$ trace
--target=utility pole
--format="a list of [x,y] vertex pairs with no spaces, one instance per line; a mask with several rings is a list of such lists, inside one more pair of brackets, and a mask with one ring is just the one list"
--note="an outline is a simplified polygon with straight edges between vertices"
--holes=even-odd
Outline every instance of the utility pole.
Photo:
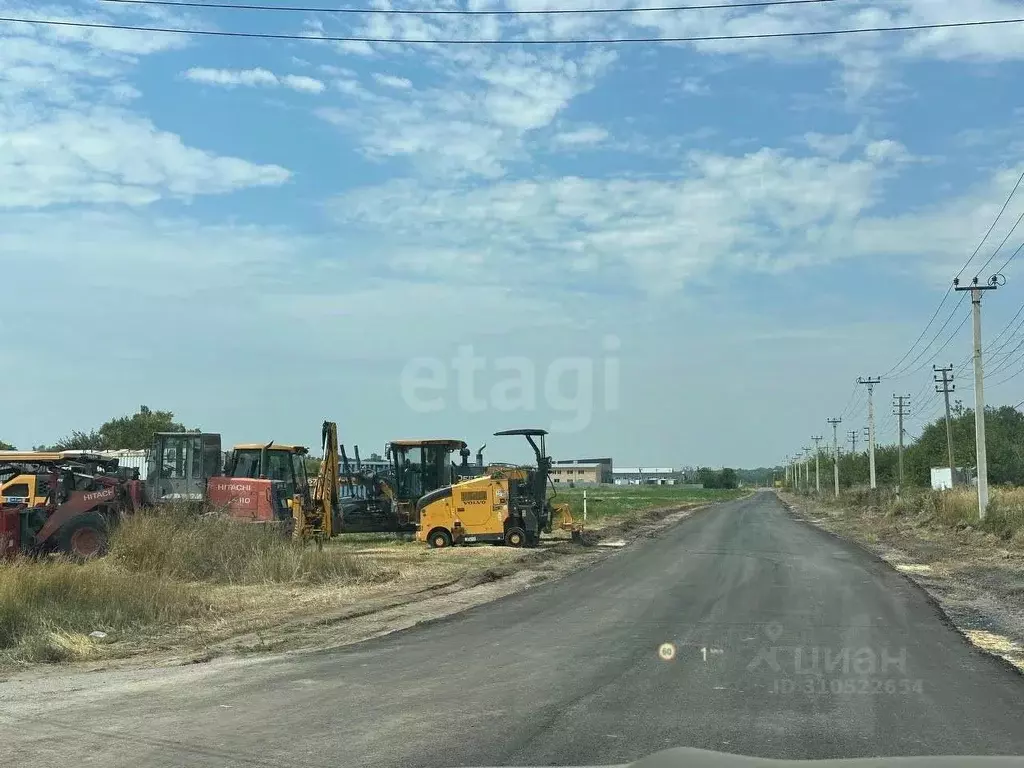
[[834,485],[835,497],[839,498],[839,451],[837,433],[837,427],[842,421],[841,417],[827,419],[827,423],[831,424],[833,429],[833,453],[834,475]]
[[970,290],[972,299],[974,359],[975,389],[975,411],[977,474],[979,513],[979,520],[986,517],[988,502],[987,456],[986,449],[983,371],[981,329],[981,299],[983,290],[994,290],[998,284],[999,277],[994,275],[985,286],[978,285],[978,277],[974,277],[970,286],[959,286],[959,279],[954,279],[954,290],[959,291]]
[[820,485],[820,443],[823,438],[822,436],[812,436],[811,438],[815,443],[815,468],[816,492],[820,495],[821,488]]
[[903,420],[905,416],[909,415],[909,407],[910,395],[904,395],[898,396],[894,394],[893,399],[894,415],[898,416],[899,441],[898,460],[898,465],[899,485],[901,489],[904,484],[903,454],[904,450],[904,435]]
[[952,382],[954,377],[952,363],[947,367],[933,366],[933,371],[938,374],[933,377],[936,383],[936,392],[944,393],[945,409],[945,421],[951,486],[956,486],[956,473],[954,461],[950,404],[950,394],[955,390],[955,386]]
[[856,455],[856,445],[858,437],[858,430],[850,430],[848,434],[851,445],[851,453]]
[[805,488],[809,491],[810,487],[809,478],[809,457],[811,449],[808,447],[803,447],[802,449],[804,452],[804,470]]
[[875,451],[875,433],[873,399],[873,389],[876,384],[880,383],[880,377],[873,377],[858,378],[858,383],[867,386],[868,392],[868,429],[869,463],[870,489],[877,489],[876,474]]

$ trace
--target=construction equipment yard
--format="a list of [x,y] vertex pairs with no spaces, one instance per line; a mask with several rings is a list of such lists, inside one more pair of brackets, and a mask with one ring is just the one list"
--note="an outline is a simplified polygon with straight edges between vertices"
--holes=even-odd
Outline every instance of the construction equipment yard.
[[[535,549],[483,545],[434,549],[399,533],[350,533],[334,537],[318,546],[283,537],[272,529],[211,516],[197,516],[189,509],[172,506],[126,518],[111,535],[108,555],[80,563],[65,559],[20,557],[0,565],[0,664],[8,669],[34,662],[76,662],[105,665],[133,659],[142,663],[187,663],[225,654],[340,645],[395,630],[539,583],[608,555],[614,548],[573,543],[569,531],[552,531]],[[588,489],[593,521],[588,527],[588,544],[616,543],[642,533],[669,516],[736,493],[663,488],[609,487]],[[582,515],[583,490],[566,489],[559,492]]]

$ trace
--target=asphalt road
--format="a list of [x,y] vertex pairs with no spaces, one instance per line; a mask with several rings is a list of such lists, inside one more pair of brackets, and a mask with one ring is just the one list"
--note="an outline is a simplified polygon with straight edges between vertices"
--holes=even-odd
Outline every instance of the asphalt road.
[[1024,754],[1024,678],[966,644],[918,588],[862,551],[788,517],[773,493],[762,493],[703,512],[586,570],[441,621],[339,650],[289,658],[203,665],[187,669],[79,676],[33,690],[0,685],[0,763],[21,766],[99,765],[105,766],[410,766],[594,765],[626,762],[671,746],[687,746],[769,757],[806,758],[951,754]]

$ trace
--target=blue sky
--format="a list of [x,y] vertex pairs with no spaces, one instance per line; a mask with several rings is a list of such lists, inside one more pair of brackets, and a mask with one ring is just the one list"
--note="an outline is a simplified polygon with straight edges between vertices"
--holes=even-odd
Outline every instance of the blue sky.
[[[821,38],[685,44],[455,46],[247,40],[0,24],[0,255],[5,267],[5,310],[0,317],[9,362],[1,437],[22,446],[43,443],[147,403],[234,441],[270,438],[316,444],[321,419],[337,420],[343,440],[368,452],[400,436],[451,434],[520,459],[519,446],[498,449],[489,433],[514,426],[548,426],[555,456],[611,455],[622,465],[754,465],[778,462],[841,412],[846,430],[864,425],[863,393],[850,398],[856,376],[884,373],[906,352],[1024,169],[1023,25]],[[850,0],[785,7],[589,16],[438,17],[213,11],[81,2],[52,3],[0,0],[0,15],[210,29],[381,37],[521,38],[718,35],[1021,17],[1022,3],[1005,0]],[[881,440],[896,440],[887,402],[893,392],[916,394],[910,431],[938,411],[930,386],[931,363],[959,362],[970,352],[969,323],[939,353],[930,352],[877,390]],[[544,5],[544,0],[380,2],[374,8],[527,9],[601,7],[597,0]],[[986,298],[985,329],[997,334],[1021,306],[1017,261],[1006,269],[1007,285]],[[1024,375],[998,383],[1019,368],[1016,329],[988,385],[990,404],[1024,400]],[[1024,209],[1021,191],[980,253],[986,259]],[[441,409],[424,406],[425,371]],[[463,357],[481,369],[473,380],[457,373]],[[1020,231],[1008,238],[1006,256],[1024,237]]]

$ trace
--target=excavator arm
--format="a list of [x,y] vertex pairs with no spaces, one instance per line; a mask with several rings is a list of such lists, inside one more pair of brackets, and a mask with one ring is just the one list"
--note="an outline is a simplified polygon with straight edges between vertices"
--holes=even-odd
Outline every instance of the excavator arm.
[[[313,514],[318,520],[318,532],[326,539],[341,531],[334,531],[335,510],[340,510],[340,472],[341,468],[337,424],[325,421],[322,427],[322,443],[323,455],[314,489],[313,500]],[[299,531],[300,526],[296,524],[296,535],[303,536],[308,534]],[[302,528],[307,528],[312,521],[304,520]]]

